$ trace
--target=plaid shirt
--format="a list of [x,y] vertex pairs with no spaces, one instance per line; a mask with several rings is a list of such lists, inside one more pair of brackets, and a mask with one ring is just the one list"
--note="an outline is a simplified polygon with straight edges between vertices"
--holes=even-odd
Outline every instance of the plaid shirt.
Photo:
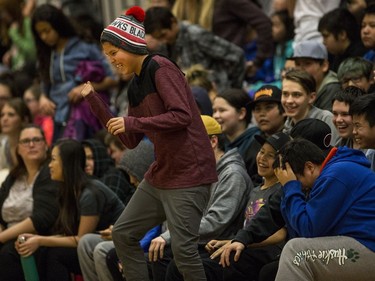
[[199,26],[184,21],[179,23],[180,29],[174,45],[168,47],[169,57],[173,60],[184,70],[194,64],[201,64],[208,69],[213,70],[213,78],[217,86],[219,91],[229,87],[242,88],[245,72],[245,58],[243,50],[236,45],[206,30]]

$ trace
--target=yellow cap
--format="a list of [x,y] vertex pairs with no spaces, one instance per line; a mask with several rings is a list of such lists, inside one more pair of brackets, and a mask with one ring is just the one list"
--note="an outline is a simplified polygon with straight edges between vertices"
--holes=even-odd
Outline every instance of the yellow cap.
[[212,117],[207,115],[201,115],[202,120],[206,129],[208,135],[213,135],[222,134],[222,132],[220,124]]

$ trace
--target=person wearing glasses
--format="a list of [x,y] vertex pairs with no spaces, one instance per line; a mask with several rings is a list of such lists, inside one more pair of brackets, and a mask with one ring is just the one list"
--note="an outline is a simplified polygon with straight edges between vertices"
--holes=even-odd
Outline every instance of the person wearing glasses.
[[13,262],[20,257],[14,247],[14,243],[19,234],[27,233],[49,234],[57,218],[59,211],[57,201],[58,188],[56,186],[58,183],[51,180],[48,166],[49,158],[49,150],[42,129],[36,125],[30,124],[24,126],[21,130],[17,142],[16,155],[18,164],[12,169],[1,186],[0,193],[0,280],[6,280],[3,275],[14,275],[13,280],[23,280],[23,274],[20,262]]
[[[69,139],[61,139],[56,142],[51,151],[51,160],[49,164],[51,179],[59,182],[55,187],[58,191],[58,201],[59,215],[55,221],[52,235],[46,235],[31,233],[22,233],[26,240],[23,244],[16,240],[15,246],[20,256],[27,256],[34,255],[39,274],[41,280],[66,281],[71,281],[71,275],[82,275],[78,259],[77,246],[80,239],[84,234],[96,232],[105,229],[114,224],[124,209],[124,205],[113,191],[97,179],[90,178],[84,171],[86,162],[84,149],[80,141]],[[0,281],[23,280],[14,275],[4,275],[0,275]]]

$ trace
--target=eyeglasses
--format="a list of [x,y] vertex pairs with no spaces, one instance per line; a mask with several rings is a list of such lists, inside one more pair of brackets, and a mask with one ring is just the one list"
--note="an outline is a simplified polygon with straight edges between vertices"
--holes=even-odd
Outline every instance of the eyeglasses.
[[359,83],[364,76],[359,76],[355,77],[346,77],[341,80],[342,85],[343,84],[347,84],[351,81],[353,81],[351,82],[355,84]]
[[36,145],[38,145],[44,142],[45,141],[43,137],[35,137],[31,138],[32,139],[28,138],[19,140],[19,144],[23,146],[28,146],[32,143]]

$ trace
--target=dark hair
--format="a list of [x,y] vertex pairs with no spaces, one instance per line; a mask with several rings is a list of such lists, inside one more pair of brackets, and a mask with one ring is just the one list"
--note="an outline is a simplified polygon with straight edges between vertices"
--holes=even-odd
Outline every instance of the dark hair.
[[371,1],[365,1],[367,2],[371,2],[369,3],[368,3],[366,8],[364,10],[364,15],[375,15],[375,2]]
[[295,69],[287,72],[283,80],[289,80],[297,83],[309,94],[316,92],[316,84],[315,80],[312,75],[302,70]]
[[342,8],[337,8],[323,15],[319,22],[318,27],[319,32],[327,31],[333,34],[335,39],[338,39],[339,34],[344,31],[351,42],[356,42],[354,41],[360,40],[360,29],[356,19],[354,15],[346,9]]
[[147,9],[146,12],[144,24],[146,34],[151,34],[157,31],[164,29],[170,29],[172,25],[173,22],[177,20],[176,18],[168,8],[164,7],[155,7],[157,6]]
[[225,99],[228,103],[238,111],[239,111],[243,108],[247,109],[246,110],[246,115],[245,120],[247,125],[251,122],[252,116],[251,112],[250,107],[251,98],[250,97],[244,90],[235,88],[229,88],[219,93],[216,97],[217,98],[221,98]]
[[295,35],[294,29],[295,30],[293,19],[293,18],[290,17],[288,11],[286,10],[279,10],[281,11],[277,11],[272,14],[272,18],[274,16],[278,17],[283,24],[285,28],[286,33],[284,38],[283,41],[286,42],[293,39]]
[[351,105],[352,103],[357,97],[362,96],[366,94],[363,90],[355,86],[348,86],[348,87],[335,93],[335,94],[332,99],[332,104],[336,101],[343,102],[348,105]]
[[11,94],[12,97],[15,97],[16,95],[16,87],[14,81],[14,75],[12,71],[6,71],[0,74],[0,84],[6,86],[9,90]]
[[[12,177],[17,178],[22,175],[25,175],[27,172],[25,163],[23,159],[19,154],[18,152],[18,148],[17,147],[16,153],[17,163],[16,165],[9,173]],[[45,143],[47,141],[46,140],[44,132],[41,127],[35,124],[26,124],[21,128],[20,133],[24,130],[27,129],[33,128],[38,129],[44,140]],[[50,157],[50,150],[48,149],[46,153],[46,157],[45,160],[40,163],[40,167],[42,166],[49,161]]]
[[[301,138],[295,138],[287,143],[279,150],[278,155],[281,155],[282,159],[282,165],[284,168],[287,161],[296,175],[304,175],[304,167],[306,162],[311,162],[318,165],[322,164],[325,160],[325,156],[322,150],[318,146],[311,142],[305,139]],[[280,166],[280,160],[278,156],[276,156],[273,166],[274,169]]]
[[364,117],[368,122],[370,127],[373,127],[375,124],[375,116],[374,112],[375,104],[375,94],[366,94],[355,99],[351,105],[350,104],[349,114],[353,116],[353,115],[364,116]]
[[108,147],[113,143],[117,148],[122,150],[126,149],[125,145],[123,144],[118,136],[113,135],[109,133],[107,133],[104,137],[104,144]]
[[225,152],[226,150],[226,145],[228,142],[228,140],[226,136],[224,135],[226,134],[220,133],[222,134],[217,134],[209,135],[210,139],[212,136],[216,136],[218,139],[218,149],[221,151]]
[[59,191],[59,202],[60,212],[55,226],[58,233],[68,235],[76,235],[78,231],[79,221],[79,199],[87,183],[88,179],[84,171],[86,158],[83,147],[79,141],[71,139],[62,139],[57,141],[55,145],[53,146],[59,148],[59,155],[61,159],[64,181]]
[[[17,22],[20,27],[22,27],[23,22],[22,7],[23,1],[21,0],[1,0],[0,3],[0,10],[6,11],[10,16],[10,22],[4,22],[4,19],[1,20],[1,25],[6,24],[5,28],[9,28],[12,22]],[[22,35],[25,31],[23,28],[19,28],[19,31]],[[4,38],[7,39],[9,38]]]
[[37,51],[37,55],[39,63],[39,70],[41,74],[41,78],[45,83],[49,84],[50,82],[49,70],[50,64],[50,56],[53,48],[49,46],[42,41],[39,36],[35,28],[36,24],[41,21],[48,22],[52,27],[56,31],[60,37],[65,38],[70,38],[78,35],[70,19],[64,14],[62,10],[50,4],[40,4],[35,10],[32,16],[32,21],[31,26],[34,37],[35,42]]
[[11,100],[6,101],[4,105],[7,105],[14,109],[16,111],[17,115],[19,115],[21,119],[25,124],[28,123],[32,122],[32,116],[29,109],[23,100],[23,99],[22,99],[18,97],[14,98],[9,99]]

